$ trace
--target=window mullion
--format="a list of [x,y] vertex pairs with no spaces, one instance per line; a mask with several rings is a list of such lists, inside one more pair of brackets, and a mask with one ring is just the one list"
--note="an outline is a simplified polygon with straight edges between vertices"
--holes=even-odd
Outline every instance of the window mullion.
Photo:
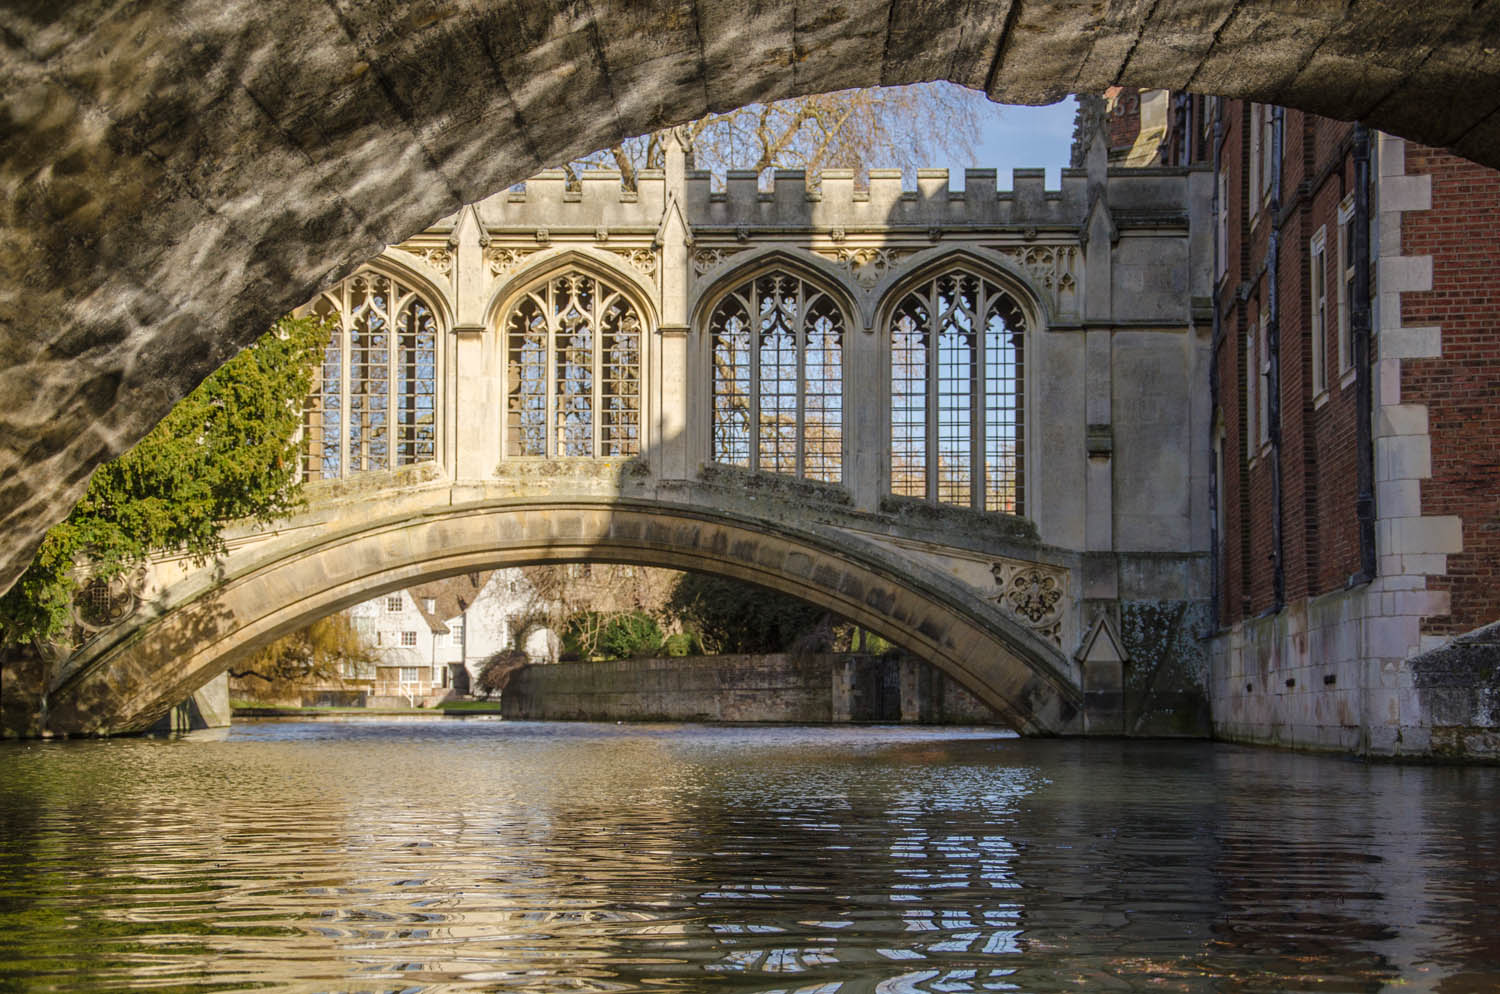
[[592,296],[593,305],[591,314],[589,339],[591,346],[590,364],[591,400],[590,420],[591,442],[590,457],[601,457],[602,417],[602,376],[603,330],[600,316],[603,310],[601,298],[606,290],[601,282]]
[[941,464],[939,423],[941,407],[940,388],[940,352],[941,320],[938,308],[937,284],[935,280],[928,284],[927,293],[928,315],[925,346],[928,357],[927,367],[926,426],[926,479],[927,499],[932,502],[938,502],[939,487],[938,478]]
[[749,469],[753,472],[758,471],[761,439],[760,353],[762,329],[757,281],[752,281],[750,287],[749,328],[749,346],[748,355],[750,364],[749,397]]
[[350,475],[349,458],[350,411],[352,407],[350,400],[350,367],[352,362],[350,325],[349,286],[347,280],[341,288],[340,299],[341,306],[339,318],[340,366],[339,373],[341,413],[339,425],[339,478],[346,478]]
[[545,335],[546,339],[543,350],[545,395],[544,408],[543,458],[553,458],[558,454],[557,437],[558,427],[556,422],[557,402],[557,337],[560,324],[558,320],[554,285],[550,280],[546,287]]
[[805,284],[799,279],[797,297],[797,322],[793,329],[796,385],[797,392],[796,396],[794,446],[794,473],[799,478],[805,476],[806,441],[805,428],[806,393],[806,341],[807,321]]
[[985,491],[987,473],[986,454],[988,378],[987,353],[987,327],[984,321],[988,305],[983,281],[977,281],[976,310],[971,316],[972,337],[971,342],[971,431],[970,435],[971,469],[971,508],[986,510]]

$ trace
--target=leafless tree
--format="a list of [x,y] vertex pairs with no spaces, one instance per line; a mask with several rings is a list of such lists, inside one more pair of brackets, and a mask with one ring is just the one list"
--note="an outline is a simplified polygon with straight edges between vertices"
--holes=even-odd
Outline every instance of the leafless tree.
[[[1001,109],[980,93],[938,81],[907,86],[854,89],[747,106],[696,120],[679,128],[693,168],[711,170],[721,183],[725,170],[746,169],[762,173],[774,167],[806,169],[814,178],[825,168],[850,168],[863,181],[871,167],[896,167],[908,170],[933,163],[940,155],[971,161],[982,127],[999,116]],[[634,190],[639,170],[664,166],[667,131],[659,131],[632,138],[565,165],[573,183],[582,169],[618,168],[626,187]]]

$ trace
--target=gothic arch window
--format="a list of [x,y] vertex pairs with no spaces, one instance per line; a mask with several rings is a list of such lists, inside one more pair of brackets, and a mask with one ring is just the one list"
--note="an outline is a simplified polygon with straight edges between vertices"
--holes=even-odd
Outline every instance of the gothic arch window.
[[529,287],[510,307],[503,322],[506,378],[504,454],[510,457],[630,457],[641,452],[641,383],[643,322],[639,311],[624,293],[603,279],[572,268]]
[[719,463],[831,482],[842,480],[843,346],[846,324],[842,309],[829,294],[797,276],[777,270],[756,277],[726,293],[710,313],[708,332],[712,365],[712,458]]
[[311,480],[342,477],[434,460],[437,456],[438,321],[431,305],[411,285],[374,271],[360,272],[320,295],[309,310],[331,324],[330,336],[304,414],[304,479]]
[[891,313],[889,332],[891,349],[891,489],[894,494],[989,511],[1024,514],[1024,314],[1014,298],[985,278],[956,268],[928,279],[905,293]]

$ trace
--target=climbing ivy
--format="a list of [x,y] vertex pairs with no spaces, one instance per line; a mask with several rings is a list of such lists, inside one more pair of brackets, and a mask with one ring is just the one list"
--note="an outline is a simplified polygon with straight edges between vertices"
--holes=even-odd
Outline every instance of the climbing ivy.
[[246,519],[265,522],[283,517],[301,505],[298,447],[295,438],[316,361],[328,332],[316,318],[285,318],[200,384],[130,451],[96,469],[84,497],[66,519],[48,532],[27,571],[0,600],[0,646],[50,640],[64,633],[79,584],[116,578],[154,552],[175,549],[203,562],[223,552],[222,528],[227,522]]

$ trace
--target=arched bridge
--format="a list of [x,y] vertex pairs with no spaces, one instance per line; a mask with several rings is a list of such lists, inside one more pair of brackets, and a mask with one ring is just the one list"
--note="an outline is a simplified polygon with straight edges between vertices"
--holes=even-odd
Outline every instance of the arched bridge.
[[7,206],[0,219],[0,533],[0,589],[13,582],[45,530],[76,501],[93,466],[134,442],[213,367],[309,294],[420,227],[544,167],[625,137],[748,102],[856,86],[947,79],[1004,100],[1038,102],[1113,85],[1160,86],[1289,104],[1330,116],[1354,118],[1500,166],[1500,65],[1495,4],[1287,4],[1226,0],[1189,4],[855,0],[839,4],[692,2],[362,3],[263,0],[193,5],[74,3],[11,5],[0,15],[0,96],[5,138],[0,170]]
[[1208,280],[1207,173],[1175,168],[1107,175],[1100,146],[1087,169],[1066,171],[1060,189],[1044,190],[1040,172],[1017,172],[1013,189],[999,188],[994,171],[971,170],[957,193],[943,171],[924,170],[908,193],[899,175],[873,173],[869,192],[854,192],[851,174],[824,173],[818,198],[808,197],[800,174],[779,174],[769,195],[737,176],[719,193],[672,148],[665,171],[646,171],[628,192],[613,173],[586,174],[577,193],[552,173],[459,212],[385,252],[305,305],[332,329],[303,425],[309,510],[287,524],[235,534],[227,560],[208,568],[162,559],[137,578],[139,609],[65,660],[47,681],[45,727],[56,734],[138,729],[246,651],[342,606],[429,578],[506,565],[597,559],[722,573],[792,593],[867,626],[938,665],[1028,733],[1113,732],[1141,728],[1162,694],[1202,698],[1193,613],[1207,595],[1207,453],[1192,443],[1205,433],[1208,329],[1190,304]]
[[[148,606],[128,622],[109,630],[72,657],[55,675],[44,725],[57,733],[113,733],[141,730],[249,650],[331,612],[382,592],[457,573],[536,563],[607,561],[713,572],[780,590],[830,609],[914,650],[978,694],[1018,730],[1033,734],[1080,732],[1086,727],[1079,663],[1003,598],[1002,572],[1026,571],[1060,592],[1070,591],[1072,557],[1042,548],[1015,523],[962,520],[915,523],[900,514],[863,514],[820,503],[806,494],[746,498],[744,479],[662,488],[632,482],[631,467],[605,463],[592,468],[626,477],[622,483],[603,477],[542,497],[496,496],[514,487],[498,483],[482,496],[439,481],[424,484],[393,478],[386,489],[328,501],[272,531],[238,535],[225,562],[202,567],[176,560],[158,562],[136,582]],[[1054,622],[1077,607],[1059,600],[1045,611]]]

